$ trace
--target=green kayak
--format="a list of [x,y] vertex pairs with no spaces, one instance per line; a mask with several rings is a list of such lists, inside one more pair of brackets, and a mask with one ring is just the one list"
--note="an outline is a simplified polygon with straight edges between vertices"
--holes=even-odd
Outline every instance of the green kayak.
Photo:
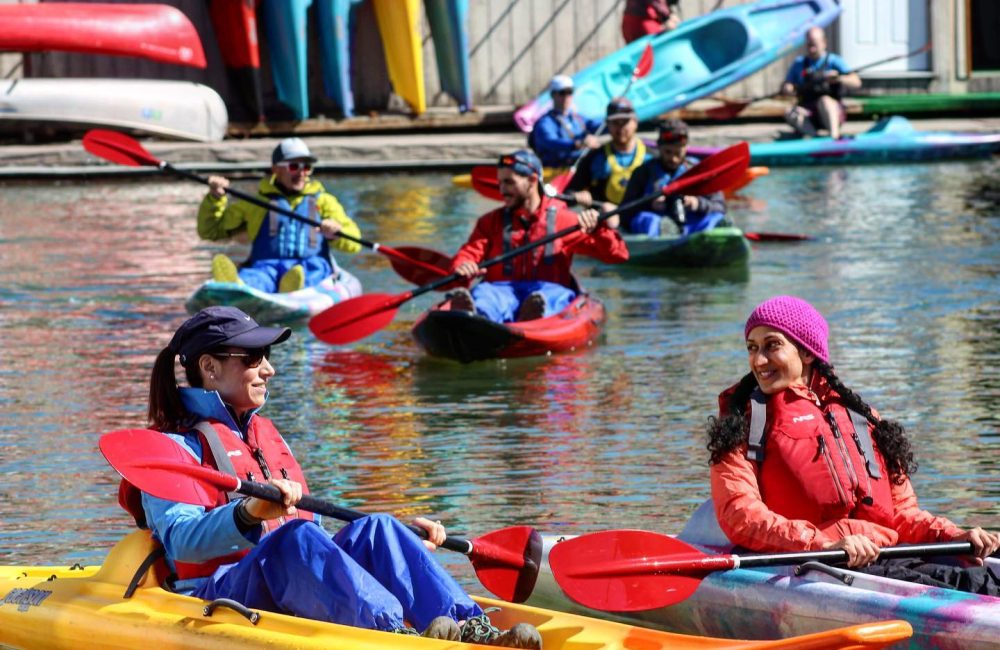
[[656,237],[641,235],[624,235],[631,257],[625,264],[632,267],[688,268],[721,267],[749,263],[750,245],[741,229],[731,226],[723,226],[688,234]]

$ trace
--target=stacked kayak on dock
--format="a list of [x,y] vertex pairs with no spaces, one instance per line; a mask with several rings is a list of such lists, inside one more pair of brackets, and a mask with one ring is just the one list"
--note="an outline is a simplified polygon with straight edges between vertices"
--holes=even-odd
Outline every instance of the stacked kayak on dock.
[[268,293],[252,288],[245,284],[209,280],[199,287],[186,302],[186,309],[192,314],[206,307],[216,305],[235,306],[262,323],[283,323],[306,319],[319,313],[339,302],[361,295],[362,291],[360,281],[342,268],[336,279],[329,277],[318,285],[287,293]]
[[[910,121],[900,116],[892,116],[880,120],[867,131],[856,136],[834,140],[828,137],[781,140],[773,142],[750,144],[751,163],[757,165],[778,166],[932,161],[936,160],[986,157],[1000,151],[1000,133],[967,133],[940,131],[920,131],[915,129]],[[688,150],[694,155],[709,155],[718,149],[707,147],[692,147]]]
[[[704,576],[692,594],[675,604],[660,608],[611,614],[590,609],[571,600],[555,581],[548,563],[549,552],[566,537],[544,536],[544,558],[543,567],[529,602],[538,606],[595,616],[682,633],[740,638],[766,638],[822,632],[850,624],[891,619],[905,620],[912,626],[913,635],[909,642],[894,647],[975,650],[995,649],[1000,636],[1000,599],[922,585],[811,563],[795,567],[743,568],[716,571]],[[1000,560],[989,560],[994,571],[1000,570]],[[688,540],[703,549],[717,549]]]
[[412,334],[420,346],[433,356],[456,360],[464,363],[487,359],[538,356],[581,350],[594,345],[600,335],[605,318],[605,310],[602,302],[582,292],[561,312],[540,319],[520,322],[496,323],[486,318],[463,311],[451,310],[450,301],[445,301],[423,314],[413,327]]
[[[135,531],[113,547],[102,567],[0,566],[0,645],[23,650],[73,650],[90,647],[125,649],[154,647],[158,650],[211,650],[216,648],[326,650],[402,648],[439,650],[481,647],[468,644],[367,630],[243,608],[230,601],[213,603],[169,592],[158,586],[164,572],[162,560],[149,567],[141,567],[154,548],[148,531]],[[813,649],[879,648],[908,636],[910,629],[904,622],[889,622],[855,627],[804,638],[775,641],[734,641],[679,635],[487,599],[475,599],[484,607],[499,606],[489,617],[503,629],[521,621],[538,627],[545,650],[644,650],[808,648]],[[129,589],[134,578],[138,588]]]
[[[603,120],[609,100],[623,92],[647,43],[653,47],[656,66],[646,77],[636,80],[629,90],[639,121],[648,120],[724,89],[803,45],[807,30],[814,27],[825,27],[839,15],[841,9],[836,0],[761,0],[716,11],[682,22],[677,29],[637,40],[574,75],[574,105],[580,114],[590,119]],[[552,107],[551,97],[546,91],[515,113],[515,121],[521,130],[530,132],[535,122]]]
[[750,254],[750,245],[742,230],[733,226],[721,226],[704,230],[671,236],[656,237],[640,235],[624,235],[629,251],[629,260],[623,264],[628,267],[671,268],[699,268],[722,267],[748,263]]
[[25,78],[0,81],[0,129],[10,132],[38,126],[70,131],[101,127],[177,139],[210,142],[222,141],[228,127],[228,113],[222,98],[211,88],[194,82],[141,79]]

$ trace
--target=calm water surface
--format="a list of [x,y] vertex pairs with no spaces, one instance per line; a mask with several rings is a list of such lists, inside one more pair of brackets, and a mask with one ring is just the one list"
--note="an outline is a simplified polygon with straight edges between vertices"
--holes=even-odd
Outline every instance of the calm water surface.
[[[907,423],[921,464],[914,482],[924,505],[961,521],[1000,528],[1000,212],[998,162],[774,171],[745,189],[745,197],[730,208],[744,229],[809,233],[814,242],[756,245],[747,273],[637,274],[577,261],[585,285],[607,303],[610,315],[603,345],[579,356],[460,365],[424,358],[408,335],[413,321],[435,298],[426,295],[403,306],[391,327],[351,347],[333,348],[317,342],[303,326],[273,356],[279,371],[267,410],[305,465],[314,493],[351,507],[444,519],[452,532],[473,537],[511,524],[532,524],[547,532],[584,532],[611,527],[638,527],[675,533],[708,493],[703,427],[719,392],[745,372],[741,324],[756,302],[777,293],[793,292],[813,302],[830,321],[832,355],[842,376],[882,411]],[[214,252],[242,253],[239,246],[201,243],[193,230],[200,185],[144,180],[0,185],[0,563],[96,563],[131,524],[114,500],[117,478],[97,451],[98,436],[107,430],[143,426],[147,382],[152,359],[184,317],[183,301],[205,278]],[[393,244],[414,243],[452,253],[490,202],[452,185],[446,175],[322,177],[357,220],[367,238]],[[407,288],[380,255],[340,256],[370,291],[402,292]],[[477,583],[464,558],[443,552],[437,556],[469,586]]]

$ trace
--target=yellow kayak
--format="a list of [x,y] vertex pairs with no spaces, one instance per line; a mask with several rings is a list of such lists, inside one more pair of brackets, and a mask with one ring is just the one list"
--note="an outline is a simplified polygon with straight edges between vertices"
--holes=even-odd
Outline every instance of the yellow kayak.
[[420,32],[421,8],[421,0],[374,0],[374,8],[385,55],[390,80],[395,93],[408,103],[415,114],[420,115],[426,111],[426,102],[422,53],[422,41]]
[[[74,649],[99,647],[103,650],[149,648],[157,650],[272,649],[361,649],[407,648],[430,650],[473,648],[482,646],[360,629],[267,612],[248,612],[255,621],[227,606],[212,607],[207,601],[175,594],[158,586],[164,566],[161,560],[145,571],[140,568],[153,549],[153,541],[147,531],[133,531],[113,548],[102,567],[0,567],[0,646],[34,650]],[[879,648],[909,637],[912,628],[902,620],[868,624],[778,641],[734,641],[661,632],[622,624],[477,597],[482,606],[499,606],[503,610],[489,614],[494,623],[505,629],[518,622],[532,623],[540,630],[545,650],[597,650],[605,648],[641,650],[708,648],[762,649],[767,648]],[[137,574],[142,578],[131,597],[124,597],[127,588]]]

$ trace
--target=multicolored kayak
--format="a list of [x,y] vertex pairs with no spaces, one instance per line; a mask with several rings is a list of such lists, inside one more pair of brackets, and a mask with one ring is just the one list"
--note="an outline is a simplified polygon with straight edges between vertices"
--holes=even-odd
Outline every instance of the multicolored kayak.
[[263,96],[260,69],[260,60],[256,16],[258,0],[212,0],[209,7],[211,20],[230,82],[237,89],[243,101],[257,121],[264,121]]
[[455,99],[461,112],[468,112],[472,107],[472,93],[470,77],[468,19],[469,4],[468,0],[424,0],[425,7],[431,31],[439,77],[442,90]]
[[160,62],[203,68],[207,65],[200,38],[194,26],[185,14],[175,7],[164,4],[128,4],[62,2],[58,3],[0,3],[0,51],[36,52],[53,50],[97,54],[141,57]]
[[628,267],[683,268],[722,267],[748,263],[750,254],[750,245],[742,230],[733,226],[723,226],[675,236],[653,237],[641,235],[628,235],[624,237],[629,250],[629,260],[623,264]]
[[101,127],[169,138],[207,142],[222,141],[228,127],[228,113],[222,98],[210,87],[192,82],[144,79],[24,78],[0,81],[0,131],[23,131],[37,125],[68,131]]
[[[623,91],[648,42],[653,48],[656,65],[648,75],[634,82],[629,92],[640,121],[645,121],[719,91],[761,69],[803,44],[806,32],[813,27],[825,27],[839,15],[841,8],[836,0],[761,0],[716,11],[682,22],[677,29],[637,40],[574,75],[574,105],[583,116],[603,121],[609,100]],[[551,98],[546,90],[515,113],[514,119],[521,131],[530,132],[535,122],[551,108]]]
[[[381,650],[387,648],[435,650],[471,649],[482,646],[360,629],[263,611],[247,610],[230,601],[207,601],[170,592],[158,586],[164,575],[162,561],[142,566],[154,548],[148,531],[134,531],[113,547],[102,567],[0,566],[0,645],[23,650],[74,650],[85,648],[128,649],[154,647],[158,650],[207,650],[237,648],[244,650]],[[909,625],[896,621],[858,626],[812,636],[778,641],[734,641],[679,635],[483,598],[476,599],[483,607],[501,607],[489,615],[503,629],[521,621],[538,627],[545,650],[655,650],[728,649],[759,650],[777,648],[824,649],[879,648],[909,635]]]
[[[570,600],[555,582],[547,561],[550,550],[566,537],[544,536],[544,555],[546,559],[529,602],[534,605],[594,616],[604,616],[632,624],[652,626],[680,633],[745,638],[768,638],[815,633],[835,629],[844,625],[891,618],[905,620],[912,626],[913,636],[909,641],[892,647],[946,650],[983,650],[996,647],[1000,632],[1000,599],[920,585],[812,563],[797,567],[743,568],[710,573],[703,578],[692,595],[674,605],[657,609],[610,614],[589,609]],[[698,543],[694,525],[690,524],[679,537],[703,549],[715,552],[730,552],[727,548]],[[712,525],[717,529],[710,503],[697,512],[691,521],[710,515]],[[1000,560],[990,560],[991,567],[1000,572]]]
[[417,116],[426,111],[422,46],[420,30],[420,0],[374,0],[374,8],[385,55],[388,72],[394,92],[404,100]]
[[271,64],[271,73],[279,100],[291,109],[294,118],[300,120],[309,117],[309,92],[307,70],[307,10],[313,0],[262,0],[262,19],[266,32]]
[[[935,160],[986,157],[1000,151],[1000,133],[968,133],[937,131],[917,131],[905,117],[893,116],[879,120],[867,131],[856,136],[833,140],[829,137],[783,140],[772,142],[750,144],[751,163],[757,165],[777,166],[903,162],[918,162]],[[694,155],[709,155],[719,149],[708,147],[692,147],[688,150]]]
[[451,310],[450,301],[446,300],[422,315],[413,327],[412,333],[415,339],[430,355],[456,360],[464,363],[487,359],[538,356],[581,350],[596,344],[605,319],[605,310],[602,302],[582,292],[560,313],[536,320],[500,324],[468,312]]
[[185,308],[192,314],[206,307],[216,305],[236,306],[260,322],[273,323],[291,322],[308,318],[317,314],[337,303],[361,295],[362,289],[359,279],[341,268],[336,280],[331,276],[318,285],[287,293],[265,293],[241,283],[221,282],[210,280],[201,285],[186,301]]
[[345,117],[354,116],[354,99],[351,81],[351,41],[353,9],[362,0],[316,0],[319,41],[325,94],[336,103]]

